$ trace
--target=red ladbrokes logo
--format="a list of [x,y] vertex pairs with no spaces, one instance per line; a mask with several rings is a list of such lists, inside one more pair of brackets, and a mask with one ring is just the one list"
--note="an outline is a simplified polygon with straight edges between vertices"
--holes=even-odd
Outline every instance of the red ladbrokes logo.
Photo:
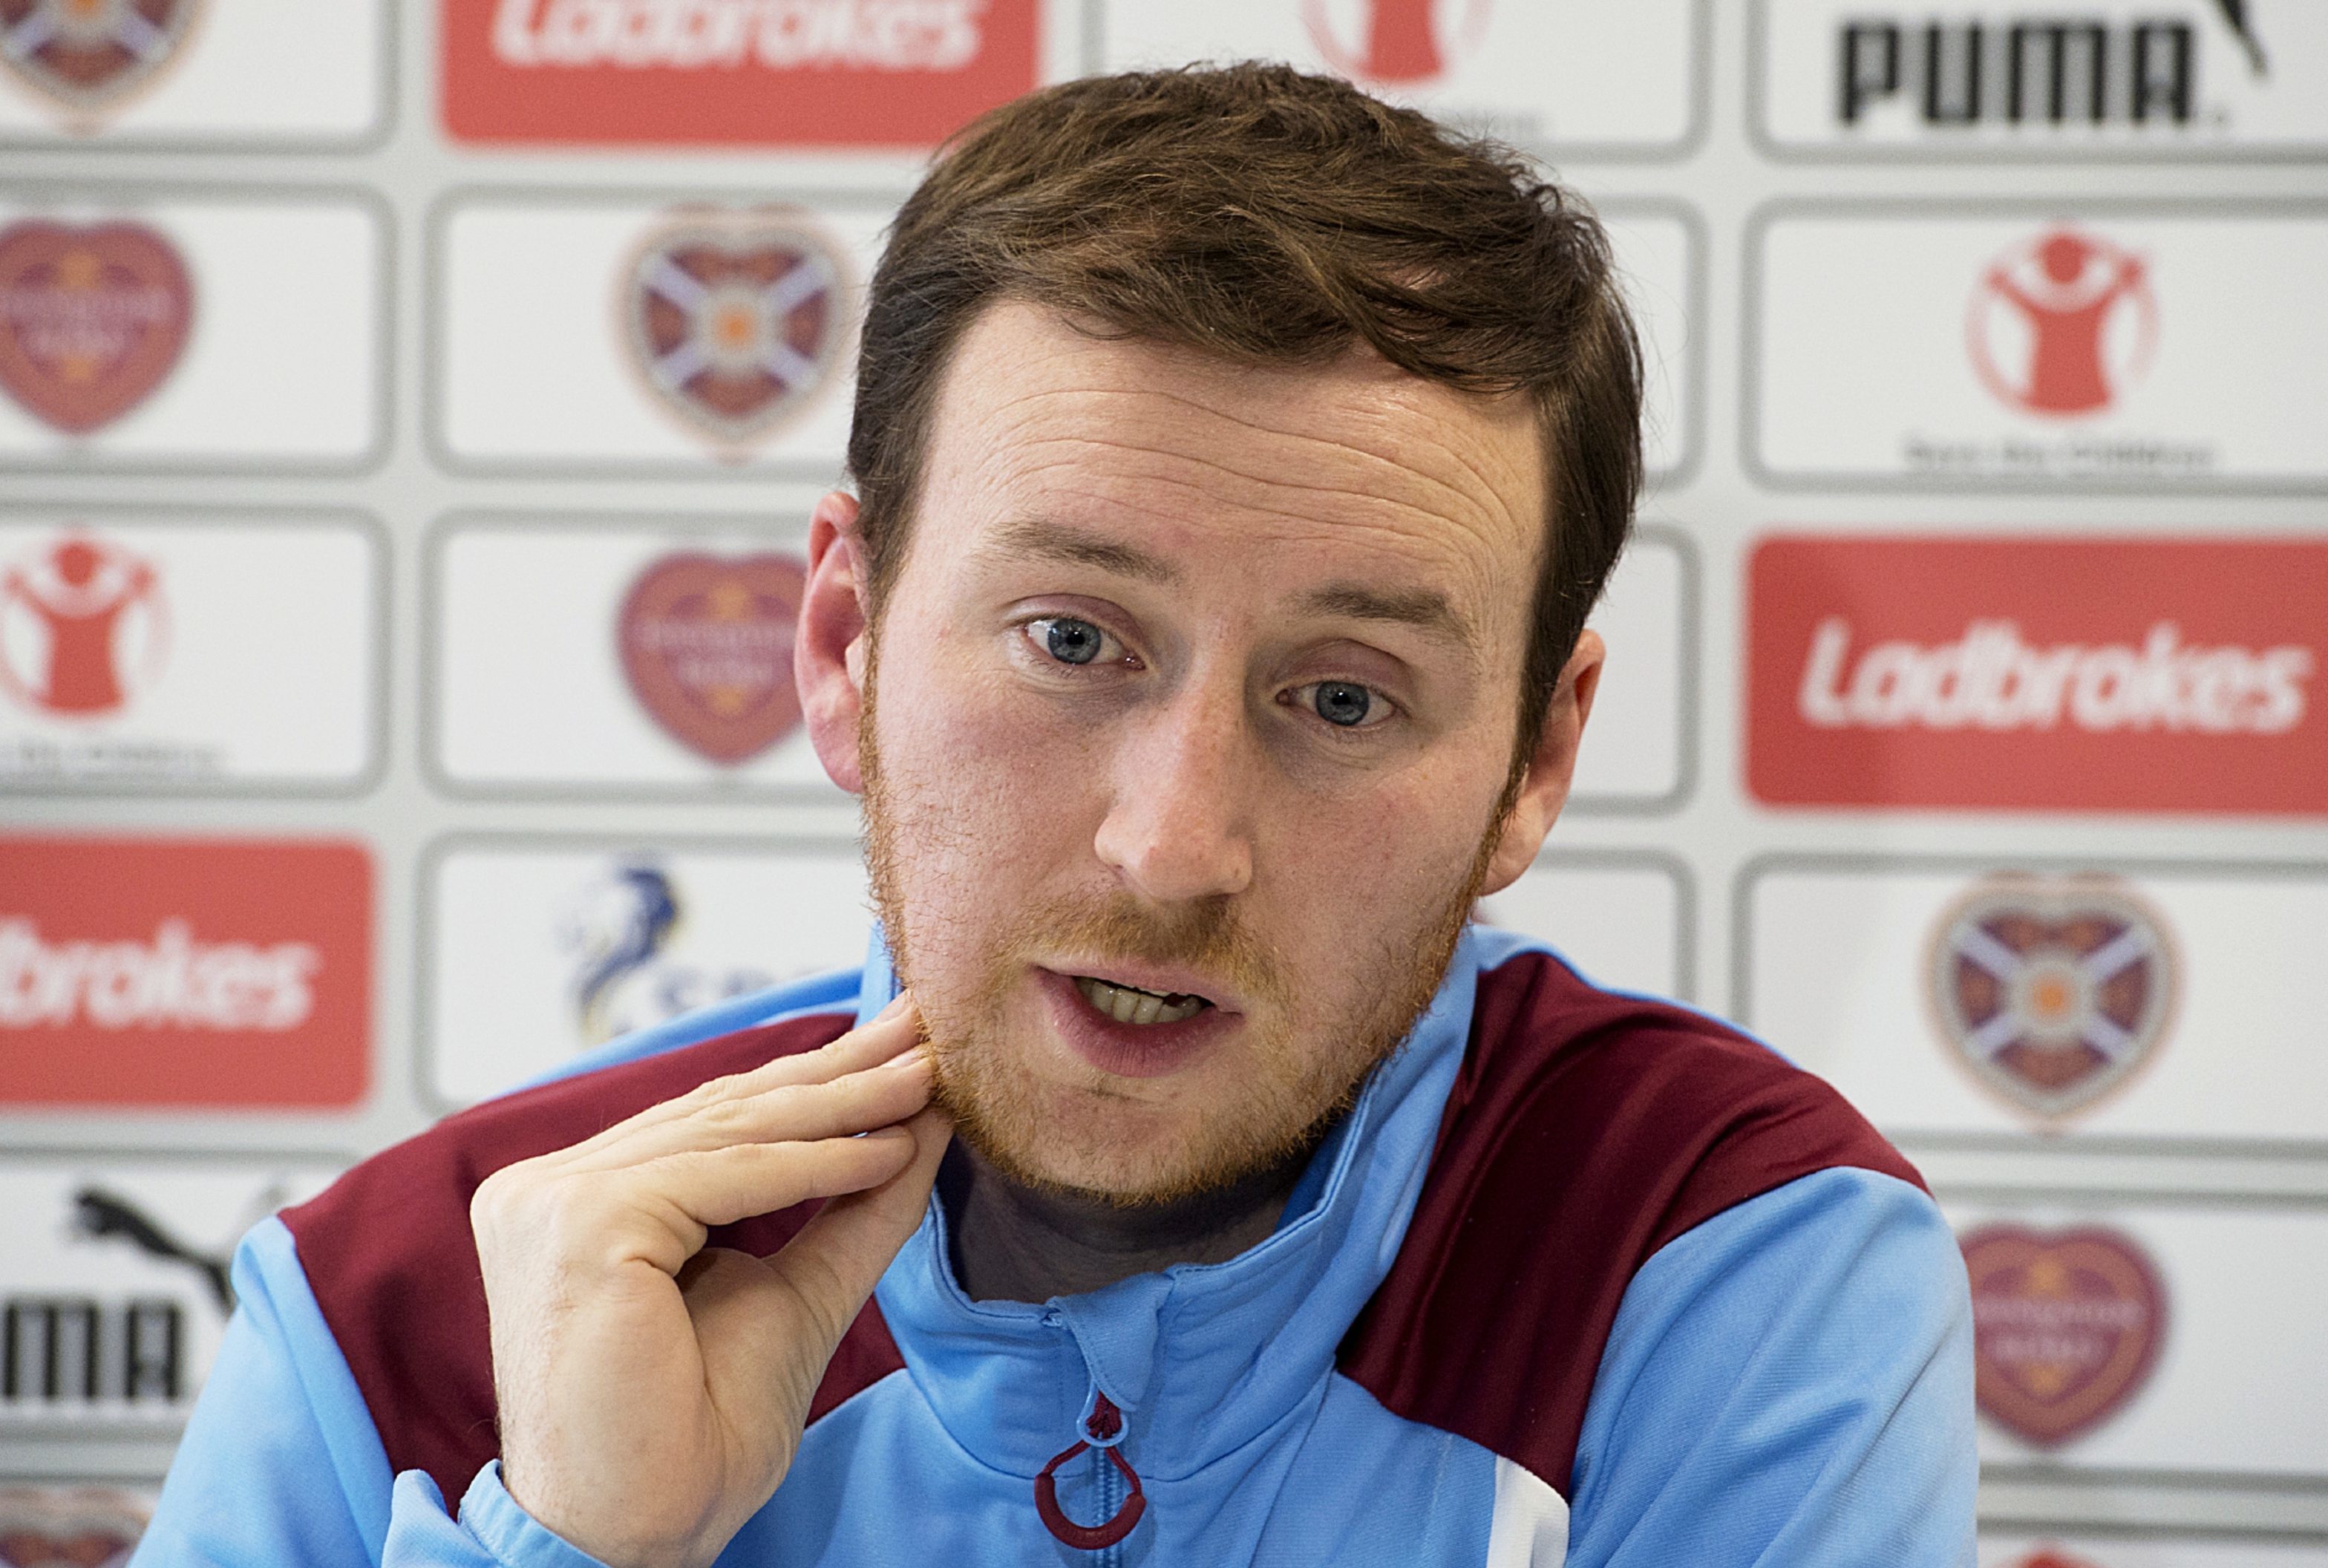
[[1039,0],[443,0],[445,123],[457,140],[600,145],[932,146],[980,113],[1036,86]]
[[2284,812],[2328,812],[2328,728],[2314,690],[2328,655],[2328,543],[2243,540],[1807,538],[1769,539],[1755,550],[1751,570],[1748,775],[1754,794],[1769,803]]
[[2018,730],[2150,731],[2281,734],[2296,728],[2307,713],[2306,682],[2314,671],[2314,653],[2302,643],[2260,648],[2192,644],[2173,622],[2160,620],[2136,643],[2032,644],[2012,619],[1974,621],[1952,642],[1929,646],[1902,639],[1855,646],[1853,622],[1839,615],[1818,623],[1798,693],[1798,716],[1817,728]]
[[346,1105],[361,1094],[369,1060],[371,874],[368,854],[357,846],[330,842],[8,838],[0,845],[0,1104]]

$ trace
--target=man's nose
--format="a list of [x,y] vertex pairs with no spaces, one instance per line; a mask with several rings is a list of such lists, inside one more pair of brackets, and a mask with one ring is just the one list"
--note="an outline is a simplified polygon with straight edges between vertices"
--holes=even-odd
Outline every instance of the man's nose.
[[1112,767],[1113,800],[1094,840],[1097,855],[1140,896],[1160,904],[1238,893],[1249,887],[1253,872],[1250,811],[1258,756],[1249,734],[1244,692],[1235,681],[1190,679],[1172,695],[1129,718]]

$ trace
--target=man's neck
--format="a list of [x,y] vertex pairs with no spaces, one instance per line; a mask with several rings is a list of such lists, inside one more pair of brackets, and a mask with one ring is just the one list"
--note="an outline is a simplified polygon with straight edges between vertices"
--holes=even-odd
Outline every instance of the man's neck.
[[1179,1200],[1127,1208],[1077,1196],[1037,1190],[1009,1179],[958,1141],[948,1153],[939,1177],[939,1192],[951,1223],[953,1267],[971,1299],[1040,1302],[1055,1296],[1085,1293],[1126,1278],[1182,1263],[1225,1262],[1263,1239],[1273,1230],[1309,1158],[1306,1151],[1230,1188]]

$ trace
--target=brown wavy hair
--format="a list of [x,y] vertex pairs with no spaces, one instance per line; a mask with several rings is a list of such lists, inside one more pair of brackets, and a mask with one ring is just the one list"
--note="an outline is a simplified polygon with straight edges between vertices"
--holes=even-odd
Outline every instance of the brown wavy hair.
[[934,404],[953,346],[983,306],[1004,297],[1053,308],[1090,329],[1198,349],[1243,363],[1326,363],[1360,343],[1409,372],[1466,391],[1530,396],[1541,426],[1550,501],[1522,692],[1516,765],[1532,752],[1562,669],[1625,540],[1641,479],[1639,344],[1614,278],[1606,234],[1585,205],[1507,147],[1453,134],[1416,111],[1389,106],[1338,80],[1248,63],[1086,78],[1038,91],[985,114],[955,136],[899,213],[869,291],[849,451],[876,615],[906,551]]

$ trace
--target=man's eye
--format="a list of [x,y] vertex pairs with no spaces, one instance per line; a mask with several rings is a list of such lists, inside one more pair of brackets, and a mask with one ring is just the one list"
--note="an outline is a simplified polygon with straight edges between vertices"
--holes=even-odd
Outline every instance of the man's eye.
[[1089,622],[1071,617],[1046,617],[1028,624],[1030,629],[1052,657],[1068,665],[1089,665],[1103,651],[1107,634]]
[[1378,703],[1370,690],[1354,682],[1328,681],[1316,683],[1307,689],[1309,703],[1320,718],[1339,728],[1358,728],[1378,714],[1387,717],[1388,706]]

